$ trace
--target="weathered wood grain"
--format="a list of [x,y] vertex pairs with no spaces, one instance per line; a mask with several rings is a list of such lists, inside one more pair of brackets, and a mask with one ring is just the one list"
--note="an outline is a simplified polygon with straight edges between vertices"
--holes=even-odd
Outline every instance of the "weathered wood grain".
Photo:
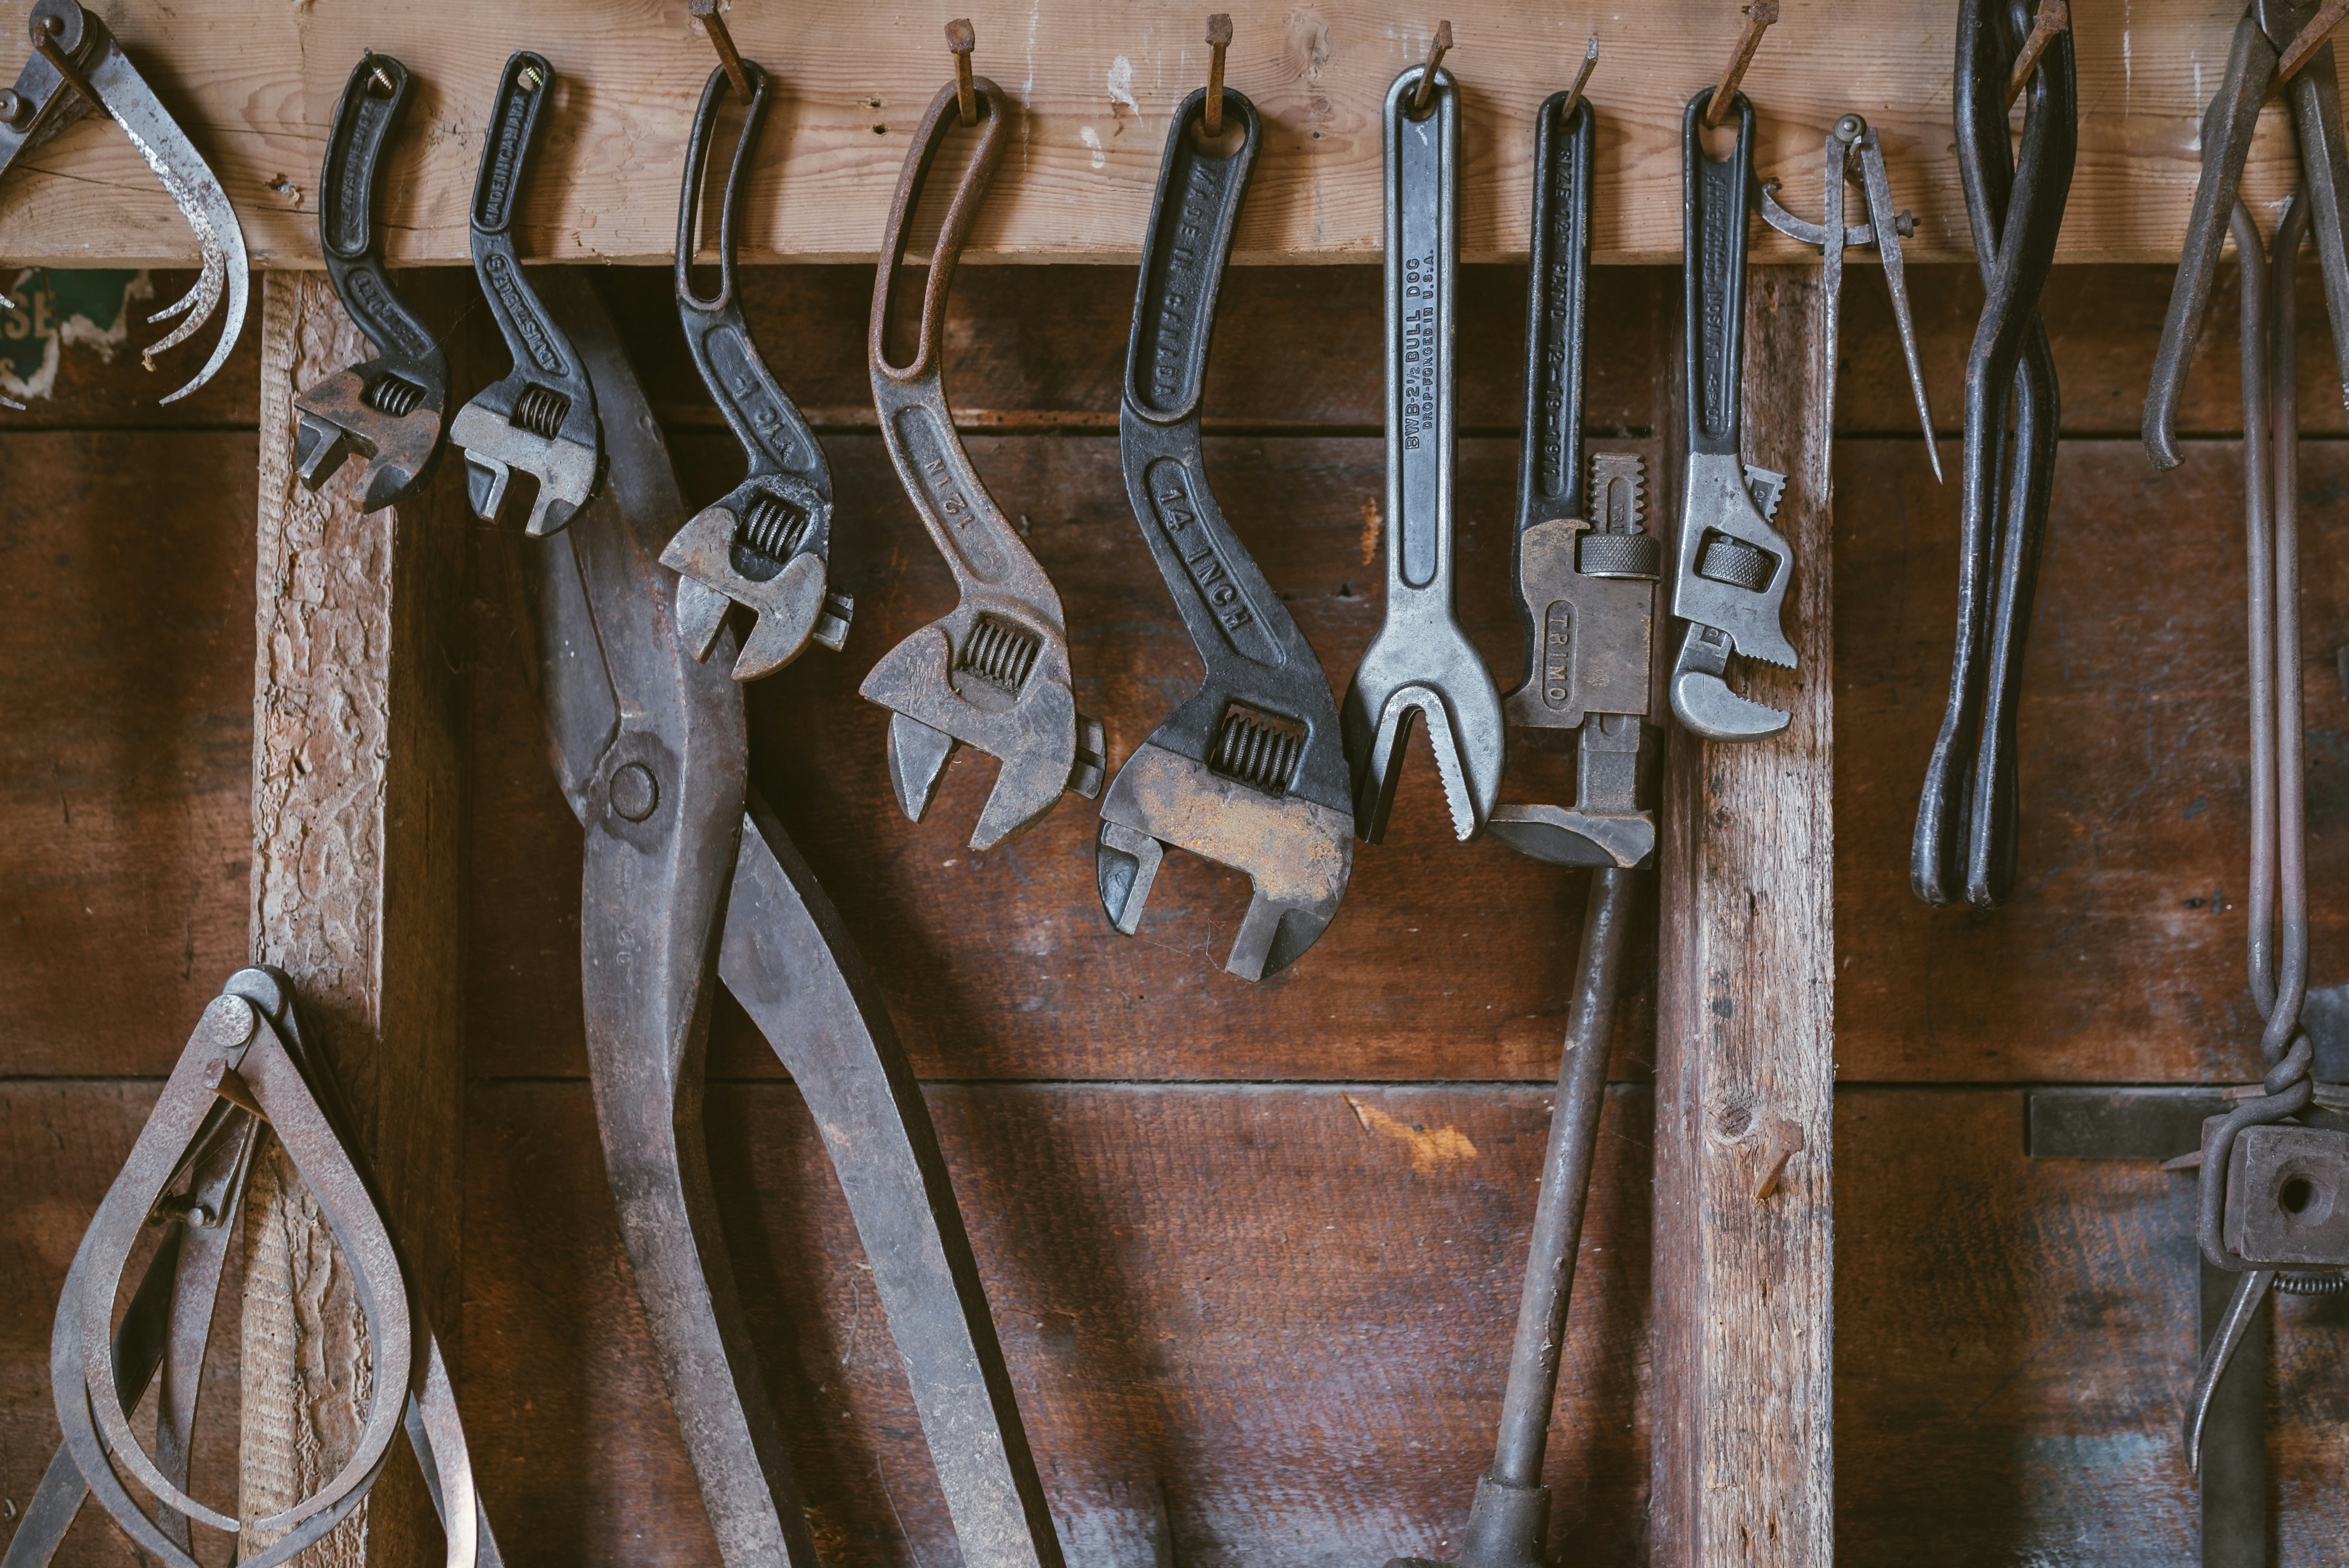
[[[516,46],[546,52],[560,80],[545,156],[518,221],[525,256],[644,262],[670,255],[683,142],[711,56],[677,0],[634,0],[589,7],[533,0],[491,8],[443,3],[399,10],[223,0],[196,15],[145,3],[108,5],[107,19],[212,160],[261,265],[316,265],[316,188],[325,135],[343,82],[363,46],[392,51],[417,73],[419,97],[388,165],[388,234],[395,260],[461,262],[482,118],[502,61]],[[1705,0],[1663,0],[1625,13],[1454,0],[1452,69],[1464,85],[1463,248],[1472,258],[1524,253],[1535,107],[1568,83],[1590,33],[1605,51],[1590,89],[1601,115],[1595,247],[1604,262],[1675,262],[1679,256],[1682,108],[1717,76],[1742,24],[1734,10]],[[1172,109],[1206,75],[1203,15],[1169,0],[1104,5],[977,0],[977,67],[1022,102],[1018,143],[967,253],[1041,259],[1135,255]],[[744,253],[756,259],[869,258],[914,125],[951,71],[936,14],[829,0],[792,8],[741,5],[729,14],[742,51],[780,74],[774,124],[754,171]],[[1227,77],[1266,117],[1265,148],[1235,247],[1242,262],[1373,255],[1379,232],[1380,101],[1396,72],[1423,58],[1433,21],[1361,0],[1239,5]],[[1918,213],[1915,255],[1971,260],[1950,129],[1953,10],[1875,7],[1847,0],[1789,0],[1744,81],[1758,110],[1756,170],[1787,176],[1789,204],[1816,211],[1820,146],[1836,117],[1857,108],[1879,129],[1897,199]],[[2240,7],[2219,0],[2173,0],[2166,5],[2076,10],[2081,150],[2064,227],[2063,256],[2077,260],[2173,260],[2199,166],[2198,127]],[[187,262],[194,241],[126,140],[102,122],[83,121],[14,170],[0,211],[0,254],[58,264]],[[2289,189],[2293,143],[2280,107],[2263,119],[2243,189],[2255,209]],[[1765,229],[1756,254],[1798,260],[1801,251]]]
[[[1667,756],[1659,856],[1662,921],[1657,983],[1655,1305],[1654,1563],[1685,1568],[1725,1563],[1825,1568],[1834,1558],[1832,1088],[1836,1071],[1835,728],[1829,501],[1816,481],[1825,389],[1816,361],[1825,298],[1815,273],[1767,266],[1747,278],[1743,457],[1790,479],[1775,522],[1793,548],[1795,575],[1784,616],[1800,666],[1783,672],[1745,658],[1732,676],[1745,696],[1793,713],[1787,730],[1758,744],[1713,744],[1673,728]],[[1774,1155],[1791,1142],[1795,1150],[1766,1200],[1756,1193]]]
[[[270,277],[264,293],[252,819],[251,935],[254,956],[291,975],[353,1108],[427,1309],[454,1335],[462,1074],[459,931],[464,555],[461,527],[444,493],[361,517],[347,472],[314,496],[295,479],[293,392],[370,354],[321,274]],[[367,1354],[347,1268],[338,1266],[323,1218],[282,1151],[273,1147],[256,1172],[246,1217],[242,1514],[248,1521],[282,1511],[331,1475],[363,1412]],[[398,1564],[429,1561],[435,1528],[414,1466],[397,1466],[351,1518],[313,1550],[333,1563]]]

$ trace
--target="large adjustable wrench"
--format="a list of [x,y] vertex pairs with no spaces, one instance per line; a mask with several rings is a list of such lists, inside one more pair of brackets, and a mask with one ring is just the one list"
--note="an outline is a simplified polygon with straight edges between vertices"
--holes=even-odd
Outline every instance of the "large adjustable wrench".
[[537,480],[525,531],[535,538],[561,530],[595,490],[604,471],[601,438],[593,387],[573,347],[548,314],[522,270],[511,233],[514,212],[543,127],[546,105],[555,88],[554,69],[543,57],[521,50],[508,59],[489,120],[471,214],[471,242],[474,266],[489,306],[513,358],[512,373],[477,394],[452,419],[449,438],[464,450],[470,506],[483,521],[496,522],[516,469]]
[[1248,874],[1252,896],[1226,969],[1251,981],[1281,970],[1309,948],[1334,916],[1351,869],[1353,827],[1335,706],[1315,654],[1223,516],[1206,483],[1200,436],[1202,389],[1219,286],[1263,126],[1250,100],[1228,87],[1222,92],[1226,138],[1237,119],[1237,146],[1202,146],[1196,137],[1206,94],[1195,91],[1174,115],[1146,236],[1120,416],[1121,456],[1131,507],[1205,669],[1201,686],[1123,763],[1102,800],[1095,864],[1103,907],[1119,931],[1133,934],[1166,848],[1183,849]]
[[1408,107],[1428,66],[1411,66],[1396,77],[1384,100],[1385,389],[1387,583],[1384,619],[1350,683],[1340,709],[1358,834],[1368,842],[1382,840],[1413,720],[1423,717],[1458,839],[1470,840],[1489,818],[1498,793],[1506,748],[1501,703],[1489,672],[1454,618],[1453,488],[1455,453],[1454,364],[1458,233],[1459,91],[1451,75],[1437,67],[1430,108],[1415,119]]
[[1075,707],[1063,609],[1055,589],[972,468],[954,427],[942,383],[946,303],[956,263],[987,186],[1008,144],[1011,101],[992,81],[973,81],[981,117],[978,146],[957,189],[933,253],[922,302],[918,349],[910,365],[894,364],[885,343],[888,319],[922,186],[943,140],[956,126],[957,87],[941,88],[915,134],[885,233],[870,320],[869,362],[881,428],[903,486],[957,581],[959,600],[951,613],[901,642],[869,672],[861,695],[892,710],[887,755],[891,779],[908,819],[923,819],[955,751],[965,744],[1000,759],[999,773],[969,842],[985,851],[1036,825],[1067,789],[1091,799],[1101,791],[1105,769],[1103,727]]
[[1772,525],[1785,476],[1740,462],[1740,410],[1748,191],[1754,118],[1750,101],[1736,95],[1737,133],[1731,156],[1716,160],[1704,152],[1700,120],[1713,90],[1708,88],[1691,99],[1684,112],[1684,264],[1688,453],[1671,610],[1689,624],[1669,683],[1672,710],[1680,724],[1697,735],[1718,741],[1754,741],[1785,730],[1792,716],[1733,693],[1725,678],[1733,652],[1791,669],[1798,660],[1781,626],[1782,606],[1791,573],[1791,545]]

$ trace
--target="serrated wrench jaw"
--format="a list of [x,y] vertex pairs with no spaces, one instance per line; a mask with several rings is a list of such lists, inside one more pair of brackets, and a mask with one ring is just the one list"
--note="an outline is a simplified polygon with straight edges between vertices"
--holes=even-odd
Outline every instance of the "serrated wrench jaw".
[[1366,679],[1374,661],[1367,656],[1340,705],[1340,728],[1350,773],[1357,835],[1366,842],[1382,842],[1415,720],[1423,720],[1456,837],[1465,842],[1480,832],[1495,807],[1505,760],[1505,722],[1497,692],[1471,651],[1474,679],[1464,669],[1445,684],[1413,680],[1381,690],[1381,683]]
[[[1795,667],[1798,657],[1782,627],[1784,600],[1791,578],[1792,547],[1754,504],[1754,487],[1760,486],[1768,493],[1784,485],[1783,477],[1744,466],[1733,455],[1695,453],[1688,460],[1671,611],[1676,617],[1726,634],[1736,653],[1786,668]],[[1704,573],[1708,552],[1723,540],[1756,552],[1769,561],[1768,578],[1758,586],[1748,586]]]

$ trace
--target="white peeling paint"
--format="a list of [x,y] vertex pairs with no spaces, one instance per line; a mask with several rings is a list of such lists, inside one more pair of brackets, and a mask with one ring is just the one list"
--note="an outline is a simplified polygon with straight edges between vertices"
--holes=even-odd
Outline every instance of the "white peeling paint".
[[1107,74],[1106,82],[1107,92],[1113,106],[1122,105],[1139,115],[1139,107],[1133,94],[1133,68],[1127,57],[1120,56],[1115,57]]
[[1104,169],[1106,161],[1105,149],[1101,138],[1091,125],[1081,127],[1079,133],[1079,140],[1091,150],[1091,167],[1096,170]]

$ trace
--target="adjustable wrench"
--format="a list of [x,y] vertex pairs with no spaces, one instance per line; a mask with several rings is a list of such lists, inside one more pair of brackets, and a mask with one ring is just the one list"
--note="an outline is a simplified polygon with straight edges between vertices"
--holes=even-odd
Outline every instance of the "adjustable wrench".
[[1054,588],[976,474],[955,430],[942,385],[946,301],[957,260],[1006,142],[1011,100],[993,83],[978,77],[972,84],[982,117],[978,143],[936,243],[922,304],[918,350],[910,365],[892,364],[885,341],[886,325],[921,188],[942,142],[956,125],[957,86],[941,88],[915,134],[885,233],[871,315],[868,359],[882,431],[904,488],[957,580],[959,599],[952,613],[905,639],[871,670],[860,693],[892,712],[888,740],[889,774],[908,819],[921,820],[957,748],[965,744],[1001,759],[999,773],[969,842],[975,851],[994,847],[1036,824],[1067,789],[1090,799],[1099,795],[1105,769],[1103,726],[1075,707],[1062,605]]
[[1226,967],[1251,981],[1283,969],[1310,947],[1335,915],[1351,869],[1353,826],[1335,705],[1313,652],[1220,511],[1206,480],[1200,435],[1201,397],[1218,290],[1263,126],[1251,102],[1230,87],[1222,90],[1226,138],[1237,118],[1239,142],[1227,151],[1202,146],[1193,130],[1203,120],[1204,90],[1188,96],[1173,119],[1146,235],[1121,408],[1121,456],[1131,507],[1205,669],[1201,686],[1127,758],[1102,799],[1095,868],[1103,907],[1119,932],[1133,935],[1166,848],[1184,849],[1248,874],[1252,899]]
[[437,468],[449,382],[448,360],[441,346],[398,297],[386,269],[376,222],[375,191],[386,148],[407,107],[412,79],[403,64],[385,54],[368,54],[355,67],[337,109],[320,180],[319,217],[322,252],[331,281],[345,309],[378,349],[378,357],[336,373],[297,395],[296,473],[306,489],[316,492],[354,454],[367,460],[359,483],[363,512],[372,512],[416,492]]
[[509,376],[481,391],[459,411],[450,427],[450,438],[463,449],[471,507],[482,521],[496,522],[515,469],[537,480],[525,531],[535,538],[561,530],[598,486],[604,465],[594,390],[575,354],[523,273],[512,242],[511,226],[523,185],[535,153],[555,79],[552,66],[536,53],[519,51],[508,59],[490,117],[471,215],[472,257],[483,292],[515,365]]
[[1785,476],[1740,461],[1746,211],[1754,119],[1750,101],[1736,95],[1737,132],[1732,155],[1716,160],[1703,150],[1700,120],[1713,90],[1706,88],[1691,99],[1684,112],[1684,264],[1688,453],[1671,610],[1689,624],[1669,683],[1673,715],[1689,731],[1717,741],[1756,741],[1786,728],[1792,715],[1732,693],[1724,678],[1733,652],[1791,669],[1798,660],[1779,623],[1791,570],[1791,545],[1772,525]]
[[1368,842],[1382,840],[1414,717],[1423,717],[1458,839],[1473,838],[1492,813],[1503,769],[1505,739],[1500,701],[1493,680],[1454,614],[1454,320],[1458,242],[1459,92],[1450,73],[1436,67],[1431,108],[1415,119],[1407,107],[1428,67],[1413,65],[1396,77],[1384,102],[1384,180],[1387,583],[1384,621],[1352,677],[1340,708],[1345,752],[1351,770],[1356,832]]
[[767,368],[743,317],[734,280],[742,194],[752,154],[771,98],[771,77],[754,62],[741,62],[752,88],[727,179],[718,237],[721,285],[714,300],[695,294],[690,274],[704,175],[729,74],[719,67],[707,80],[688,141],[679,212],[674,288],[686,341],[701,378],[748,457],[743,482],[689,520],[662,552],[662,562],[679,573],[676,604],[680,636],[699,661],[708,659],[732,604],[749,607],[756,620],[732,670],[737,681],[753,680],[790,664],[811,639],[836,652],[844,643],[854,606],[849,596],[826,588],[833,500],[828,463],[806,421]]

